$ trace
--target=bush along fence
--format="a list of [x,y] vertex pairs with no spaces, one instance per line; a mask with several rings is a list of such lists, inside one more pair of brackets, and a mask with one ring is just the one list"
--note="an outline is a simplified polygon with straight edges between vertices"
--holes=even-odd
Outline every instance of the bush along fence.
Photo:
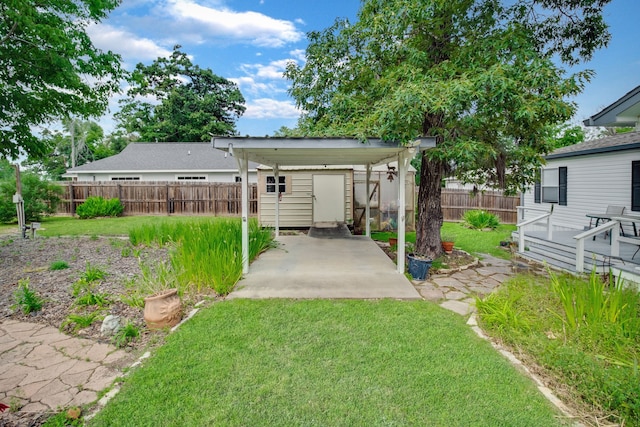
[[[241,183],[189,182],[129,181],[99,181],[93,182],[71,181],[58,184],[64,189],[57,211],[60,214],[76,214],[77,207],[91,197],[101,197],[105,199],[118,198],[124,207],[123,215],[152,215],[156,214],[236,216],[241,215]],[[249,215],[257,215],[257,184],[249,184]]]
[[471,194],[469,190],[461,189],[442,189],[442,208],[443,216],[445,221],[460,221],[468,210],[483,210],[498,216],[500,223],[507,224],[517,224],[517,207],[520,202],[520,196],[506,196],[500,191],[490,191],[480,192],[475,195]]

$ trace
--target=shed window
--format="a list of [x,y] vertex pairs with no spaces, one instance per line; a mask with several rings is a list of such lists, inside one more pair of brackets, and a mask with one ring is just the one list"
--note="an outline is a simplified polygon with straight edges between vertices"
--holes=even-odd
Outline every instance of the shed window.
[[[266,192],[269,193],[276,193],[275,176],[267,176],[266,179]],[[279,188],[278,192],[281,193],[286,193],[286,177],[284,176],[279,176],[278,178],[279,184]]]

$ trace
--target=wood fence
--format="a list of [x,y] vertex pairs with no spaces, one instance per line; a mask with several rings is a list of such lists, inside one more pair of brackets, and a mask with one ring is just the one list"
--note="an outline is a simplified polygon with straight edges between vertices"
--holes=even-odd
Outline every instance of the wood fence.
[[[157,215],[162,214],[193,215],[237,216],[241,215],[241,183],[189,182],[129,181],[99,181],[93,182],[71,181],[60,183],[64,190],[58,210],[59,214],[75,214],[76,207],[84,202],[88,197],[97,196],[107,199],[118,198],[124,206],[123,215]],[[257,215],[257,184],[249,184],[249,215]]]
[[501,191],[490,191],[480,192],[474,196],[469,190],[461,189],[442,189],[442,206],[443,216],[445,221],[459,221],[467,210],[482,209],[498,216],[501,223],[512,224],[517,224],[517,208],[521,199],[517,196],[504,196]]

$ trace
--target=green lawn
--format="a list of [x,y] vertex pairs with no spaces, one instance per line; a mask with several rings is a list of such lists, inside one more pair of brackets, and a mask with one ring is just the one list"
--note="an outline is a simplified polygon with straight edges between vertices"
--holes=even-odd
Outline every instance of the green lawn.
[[[449,222],[445,222],[442,227],[441,234],[455,237],[455,247],[466,251],[472,254],[489,254],[497,257],[504,258],[510,257],[510,253],[504,249],[500,247],[500,242],[503,241],[511,240],[511,233],[516,230],[515,225],[501,224],[495,230],[489,231],[474,230],[464,227],[461,223]],[[375,240],[388,241],[388,238],[397,234],[390,232],[372,232],[372,238]],[[415,243],[416,236],[416,232],[408,232],[406,235],[406,241]]]
[[[131,229],[150,224],[163,222],[167,223],[203,221],[207,221],[216,218],[211,216],[127,216],[123,217],[90,219],[81,219],[69,217],[54,217],[46,218],[41,221],[42,230],[38,231],[38,235],[50,237],[60,236],[95,235],[105,236],[120,235],[127,235]],[[0,232],[12,232],[19,233],[17,224],[8,225],[4,224],[0,226]]]
[[231,300],[217,303],[203,310],[167,339],[167,343],[128,378],[119,394],[88,424],[94,426],[194,426],[213,425],[236,426],[287,426],[294,425],[317,426],[397,426],[401,425],[440,426],[562,426],[557,414],[534,386],[487,343],[476,336],[459,316],[428,302],[376,301],[351,301]]

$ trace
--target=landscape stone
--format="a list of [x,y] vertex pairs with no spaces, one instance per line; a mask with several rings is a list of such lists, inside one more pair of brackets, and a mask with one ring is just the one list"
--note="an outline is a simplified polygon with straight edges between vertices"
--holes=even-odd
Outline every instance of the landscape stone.
[[104,318],[102,323],[100,331],[102,336],[112,336],[116,334],[121,328],[120,320],[120,316],[114,315],[109,315]]
[[447,300],[440,304],[440,306],[461,315],[465,316],[471,313],[471,306],[468,304],[460,301],[452,300]]

